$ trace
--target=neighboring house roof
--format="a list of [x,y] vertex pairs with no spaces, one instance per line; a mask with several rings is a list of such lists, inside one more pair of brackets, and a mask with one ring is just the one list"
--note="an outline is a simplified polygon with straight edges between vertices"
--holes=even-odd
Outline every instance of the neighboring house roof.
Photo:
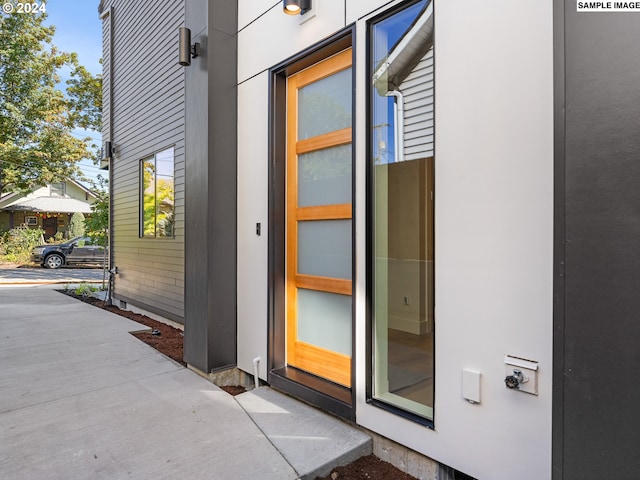
[[380,96],[394,97],[394,119],[392,123],[394,143],[394,155],[393,162],[416,160],[433,156],[433,111],[433,36],[434,32],[433,13],[433,0],[425,5],[413,22],[391,49],[387,57],[380,62],[373,76],[373,83]]
[[17,192],[12,192],[2,195],[0,195],[0,202],[4,202],[12,198],[16,197],[20,198],[24,195]]
[[91,209],[88,203],[73,198],[51,197],[38,197],[34,198],[21,198],[7,205],[0,210],[23,211],[44,212],[71,213],[79,212],[82,213],[91,213]]
[[[78,181],[71,179],[67,179],[63,181],[68,184],[71,184],[77,187],[88,195],[97,200],[97,194]],[[27,195],[27,193],[21,192],[10,192],[4,194],[0,196],[0,202],[3,202],[13,197],[23,197]],[[48,186],[43,184],[43,186],[39,186],[32,189],[31,193],[43,187]]]
[[[42,186],[34,188],[31,192],[27,193],[21,192],[14,192],[3,195],[0,199],[0,211],[25,211],[50,213],[73,213],[77,212],[86,213],[91,213],[90,204],[98,197],[95,193],[77,181],[67,178],[64,182],[66,186],[64,195],[50,195],[49,190],[50,186]],[[69,189],[70,185],[74,188]]]

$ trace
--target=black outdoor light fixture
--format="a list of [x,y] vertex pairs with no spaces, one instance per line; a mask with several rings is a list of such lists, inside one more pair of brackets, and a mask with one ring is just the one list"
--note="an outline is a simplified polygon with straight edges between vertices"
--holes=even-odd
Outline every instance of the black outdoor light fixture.
[[102,154],[102,160],[107,162],[111,159],[113,152],[113,146],[111,141],[105,141],[103,145]]
[[312,0],[283,0],[283,10],[285,14],[292,15],[304,15],[307,11],[311,9],[311,4]]
[[108,169],[112,157],[114,153],[115,149],[111,141],[105,141],[102,148],[101,154],[100,165],[100,169],[104,170]]
[[191,58],[199,57],[200,49],[200,44],[197,42],[192,45],[191,42],[191,32],[189,28],[183,27],[179,27],[179,64],[183,66],[190,66],[191,62]]

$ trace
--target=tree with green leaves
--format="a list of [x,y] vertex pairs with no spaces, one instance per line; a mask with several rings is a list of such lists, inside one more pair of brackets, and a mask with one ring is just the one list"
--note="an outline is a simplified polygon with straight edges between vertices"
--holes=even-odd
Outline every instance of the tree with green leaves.
[[143,231],[143,236],[147,236],[170,237],[174,235],[174,202],[175,188],[173,179],[163,178],[159,178],[156,171],[156,167],[153,160],[143,162]]
[[85,219],[84,215],[80,212],[75,212],[71,217],[69,224],[69,235],[71,238],[80,237],[84,236],[86,228],[85,225]]
[[109,203],[108,180],[100,175],[97,176],[98,182],[94,185],[93,192],[97,195],[97,199],[91,205],[92,214],[85,220],[86,232],[89,237],[93,239],[94,243],[104,246],[108,246],[109,216]]
[[102,79],[101,75],[93,76],[85,67],[77,65],[72,72],[71,77],[67,82],[67,95],[72,100],[70,103],[70,119],[73,124],[83,129],[101,131],[102,93]]
[[[74,128],[90,128],[99,129],[101,101],[101,76],[94,77],[79,65],[75,54],[59,52],[51,42],[56,28],[44,25],[46,13],[27,13],[0,13],[0,195],[8,191],[27,191],[37,186],[82,176],[76,162],[93,156],[90,138],[80,139],[73,135]],[[60,77],[59,73],[64,67],[72,70],[66,94],[59,89]],[[16,3],[12,0],[5,0],[5,3]]]
[[91,205],[92,214],[85,220],[86,232],[95,244],[105,247],[104,252],[103,288],[106,288],[107,276],[107,271],[109,267],[109,199],[108,180],[101,175],[97,175],[97,183],[93,183],[93,191],[98,197]]

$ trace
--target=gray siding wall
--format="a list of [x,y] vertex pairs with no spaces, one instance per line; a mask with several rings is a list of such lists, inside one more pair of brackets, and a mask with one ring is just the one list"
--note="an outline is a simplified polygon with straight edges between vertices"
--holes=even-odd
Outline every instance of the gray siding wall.
[[640,137],[637,132],[640,121],[640,16],[630,13],[594,13],[576,12],[576,1],[557,5],[565,10],[556,11],[557,33],[556,70],[561,76],[557,81],[556,120],[557,150],[556,243],[554,389],[554,480],[640,479],[640,424],[638,413],[640,390],[635,380],[640,359],[638,313],[640,309],[640,187]]
[[103,67],[102,84],[103,97],[102,116],[102,136],[105,141],[110,139],[111,131],[110,119],[111,119],[110,95],[111,79],[110,75],[111,65],[111,47],[110,43],[111,37],[111,19],[108,13],[110,9],[106,8],[102,17],[102,63]]
[[187,227],[185,255],[186,274],[185,299],[185,361],[191,366],[205,372],[236,366],[236,277],[237,123],[237,2],[228,0],[189,0],[186,6],[186,26],[192,30],[192,42],[201,43],[201,54],[185,69],[186,95],[186,180],[189,186],[186,196],[186,223]]
[[433,156],[434,144],[434,81],[433,58],[433,49],[431,49],[402,83],[400,89],[404,96],[404,154],[405,160],[414,160]]
[[[145,4],[143,9],[138,3],[124,0],[105,2],[105,10],[113,5],[113,65],[105,64],[104,76],[108,79],[110,67],[113,78],[113,112],[106,111],[103,126],[104,139],[111,137],[116,151],[111,163],[113,195],[113,232],[112,237],[113,263],[118,269],[113,296],[181,322],[184,316],[184,167],[185,162],[184,95],[184,69],[177,64],[178,27],[184,24],[184,1],[162,0]],[[175,239],[159,239],[139,238],[140,206],[140,186],[139,161],[169,147],[175,147]],[[104,31],[103,36],[105,48],[104,57],[108,59],[109,31]],[[109,132],[108,116],[113,113],[113,132]],[[104,20],[103,29],[109,29],[109,22]]]

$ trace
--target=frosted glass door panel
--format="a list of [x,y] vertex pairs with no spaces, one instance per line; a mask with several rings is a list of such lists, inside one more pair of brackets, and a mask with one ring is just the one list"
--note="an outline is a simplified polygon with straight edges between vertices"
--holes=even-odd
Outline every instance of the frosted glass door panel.
[[352,123],[352,96],[351,67],[299,89],[298,94],[298,141],[350,127]]
[[351,259],[352,243],[352,225],[351,220],[317,220],[315,221],[304,221],[298,223],[298,273],[303,274],[352,280],[352,263]]
[[352,167],[351,144],[314,151],[298,156],[298,203],[300,207],[351,203],[352,193]]
[[349,356],[351,355],[351,296],[342,295],[298,288],[298,340]]

